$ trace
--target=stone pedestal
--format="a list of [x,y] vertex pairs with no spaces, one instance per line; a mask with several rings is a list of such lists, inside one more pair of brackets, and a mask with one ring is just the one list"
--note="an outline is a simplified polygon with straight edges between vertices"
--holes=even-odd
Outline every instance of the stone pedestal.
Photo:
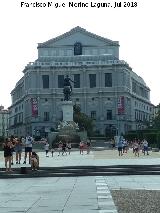
[[62,106],[63,117],[63,121],[73,121],[73,105],[72,101],[63,101]]

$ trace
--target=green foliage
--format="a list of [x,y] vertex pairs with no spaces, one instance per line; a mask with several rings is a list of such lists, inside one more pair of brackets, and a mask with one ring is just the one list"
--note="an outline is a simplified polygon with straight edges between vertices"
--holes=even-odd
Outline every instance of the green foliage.
[[93,125],[93,120],[84,113],[82,113],[80,107],[78,105],[74,105],[73,110],[74,110],[73,119],[74,117],[74,122],[77,123],[78,123],[79,129],[82,130],[86,130],[89,136],[90,135],[91,135],[93,131],[94,123]]
[[124,134],[124,138],[130,141],[135,140],[133,139],[138,138],[138,136],[137,132],[128,132],[125,136]]
[[147,130],[141,130],[128,132],[125,136],[124,134],[124,138],[125,138],[130,141],[134,140],[136,138],[141,140],[145,139],[149,142],[149,146],[156,148],[154,147],[160,147],[160,131],[156,129],[149,129]]
[[152,124],[153,128],[159,129],[160,131],[160,103],[159,105],[159,109],[156,116],[153,120]]

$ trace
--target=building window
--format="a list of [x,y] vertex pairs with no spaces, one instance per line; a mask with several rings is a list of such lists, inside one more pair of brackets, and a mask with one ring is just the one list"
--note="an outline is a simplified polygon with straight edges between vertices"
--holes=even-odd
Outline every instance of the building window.
[[82,55],[82,44],[80,42],[76,42],[74,45],[74,55]]
[[74,88],[80,88],[80,74],[74,74]]
[[105,87],[112,87],[112,73],[105,73]]
[[107,110],[107,120],[112,120],[112,110]]
[[64,86],[64,75],[58,75],[58,88],[63,88]]
[[49,121],[49,112],[44,112],[44,121]]
[[49,88],[49,75],[42,75],[43,87],[44,89]]
[[90,88],[92,88],[96,87],[96,74],[89,74],[89,75]]
[[95,120],[96,120],[96,111],[91,111],[91,118]]

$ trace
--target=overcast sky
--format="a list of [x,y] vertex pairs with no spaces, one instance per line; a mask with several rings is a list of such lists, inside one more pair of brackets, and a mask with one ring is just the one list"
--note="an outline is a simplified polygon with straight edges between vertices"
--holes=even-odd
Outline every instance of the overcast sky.
[[[160,26],[159,22],[160,18],[160,11],[159,13],[160,4],[160,0],[143,0],[133,1],[134,6],[138,3],[137,7],[124,7],[124,1],[121,1],[122,5],[120,8],[114,8],[114,2],[113,0],[93,0],[92,3],[109,2],[113,7],[105,8],[95,8],[91,7],[91,0],[85,0],[80,2],[88,2],[88,7],[84,8],[70,8],[68,4],[69,0],[54,1],[40,0],[36,0],[43,3],[53,2],[51,7],[38,8],[34,7],[21,7],[21,0],[1,0],[0,7],[0,37],[1,41],[0,50],[0,59],[1,63],[0,70],[1,77],[0,86],[0,104],[4,105],[7,109],[11,104],[11,98],[10,93],[16,83],[23,75],[23,69],[28,63],[37,59],[37,44],[48,40],[64,33],[77,26],[84,28],[88,31],[120,43],[120,59],[129,63],[133,70],[135,72],[143,78],[151,90],[151,102],[156,105],[160,102],[160,82],[159,75],[160,71],[159,67],[160,47]],[[65,3],[65,7],[54,8],[53,4],[57,2],[64,5]],[[35,3],[37,1],[25,0],[24,3]],[[72,2],[79,2],[81,1],[75,0]],[[132,1],[125,1],[131,4]]]

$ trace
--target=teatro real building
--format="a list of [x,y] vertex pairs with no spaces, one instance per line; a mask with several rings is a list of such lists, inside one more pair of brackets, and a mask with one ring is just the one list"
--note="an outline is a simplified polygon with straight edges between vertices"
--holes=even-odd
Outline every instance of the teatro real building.
[[63,99],[63,80],[66,74],[76,83],[71,84],[73,88],[72,97],[73,104],[78,104],[83,112],[95,120],[95,131],[105,134],[113,130],[118,134],[124,133],[130,130],[145,128],[146,123],[150,121],[153,113],[153,106],[150,100],[150,90],[142,78],[134,72],[126,61],[119,59],[119,42],[110,40],[90,32],[80,27],[75,27],[69,31],[55,38],[49,40],[43,43],[38,43],[38,59],[27,64],[23,71],[24,75],[16,84],[15,88],[11,92],[12,100],[12,104],[9,108],[10,113],[9,124],[9,133],[20,136],[29,133],[33,135],[38,135],[45,136],[49,132],[51,128],[56,128],[59,120],[62,120],[62,110],[61,106]]

